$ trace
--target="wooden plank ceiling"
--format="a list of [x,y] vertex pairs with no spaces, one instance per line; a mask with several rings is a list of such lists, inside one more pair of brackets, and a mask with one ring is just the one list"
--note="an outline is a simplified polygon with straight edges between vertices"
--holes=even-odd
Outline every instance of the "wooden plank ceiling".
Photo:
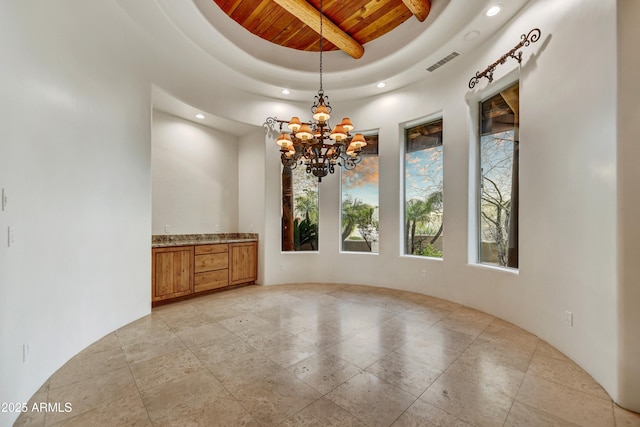
[[[323,50],[327,51],[341,49],[355,58],[360,58],[364,52],[363,45],[387,33],[415,15],[418,20],[424,21],[429,13],[431,4],[430,0],[323,0]],[[225,13],[250,32],[270,42],[294,49],[308,51],[319,51],[320,7],[320,0],[213,0]]]

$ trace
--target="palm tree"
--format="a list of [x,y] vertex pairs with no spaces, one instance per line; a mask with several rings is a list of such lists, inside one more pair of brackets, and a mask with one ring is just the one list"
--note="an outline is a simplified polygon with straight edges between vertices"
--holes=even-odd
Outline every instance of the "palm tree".
[[357,227],[357,228],[371,251],[371,238],[377,231],[378,226],[377,221],[373,221],[373,215],[376,207],[363,202],[359,199],[354,199],[348,194],[342,204],[342,241],[346,240]]
[[295,199],[295,210],[305,217],[304,218],[311,222],[317,223],[318,215],[318,203],[317,192],[310,190],[304,190],[304,195],[296,196]]
[[[406,203],[405,214],[405,252],[408,254],[414,254],[419,249],[415,237],[417,226],[428,221],[432,213],[442,206],[442,191],[436,191],[428,196],[426,200],[418,199],[411,199]],[[430,243],[433,244],[442,232],[442,223],[438,231]]]
[[303,216],[304,219],[296,218],[293,225],[294,229],[294,247],[296,251],[301,250],[308,246],[312,250],[317,250],[318,212],[318,203],[317,192],[305,188],[304,195],[295,196],[295,211]]
[[313,251],[317,249],[317,223],[312,223],[306,218],[302,220],[296,218],[294,222],[294,247],[296,251],[305,250],[311,250]]
[[[442,190],[436,192],[431,194],[427,201],[430,211],[430,213],[438,210],[442,210],[443,200],[443,194]],[[440,221],[440,225],[438,230],[429,243],[430,245],[434,244],[442,233],[443,229],[443,223],[444,222]]]
[[359,224],[365,226],[372,223],[372,218],[375,207],[364,203],[359,199],[354,199],[348,194],[342,204],[342,240],[345,240]]
[[429,209],[427,204],[424,200],[418,199],[411,199],[406,203],[405,214],[405,222],[406,220],[405,229],[405,252],[408,254],[414,254],[416,250],[415,238],[416,228],[418,223],[422,223],[428,219]]

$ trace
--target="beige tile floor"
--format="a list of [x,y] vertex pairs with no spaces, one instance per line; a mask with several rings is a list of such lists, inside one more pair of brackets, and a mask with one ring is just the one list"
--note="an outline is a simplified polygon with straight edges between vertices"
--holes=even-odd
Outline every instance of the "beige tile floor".
[[111,333],[81,352],[55,373],[32,398],[32,402],[71,402],[72,412],[23,414],[15,425],[124,426],[308,426],[640,426],[640,416],[617,407],[593,379],[563,354],[528,332],[495,317],[448,301],[417,294],[372,287],[318,284],[299,284],[264,287],[249,286],[156,308],[152,314]]

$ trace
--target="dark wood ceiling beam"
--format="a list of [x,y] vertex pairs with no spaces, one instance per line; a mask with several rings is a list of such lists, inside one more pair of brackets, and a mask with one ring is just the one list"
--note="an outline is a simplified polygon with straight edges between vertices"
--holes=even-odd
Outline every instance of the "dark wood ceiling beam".
[[519,115],[519,84],[516,84],[499,93],[503,98],[508,106],[513,112],[516,116]]
[[431,6],[431,0],[402,0],[405,5],[421,23],[426,19],[430,12]]
[[[342,30],[333,22],[323,16],[323,26],[322,33],[323,37],[354,58],[358,59],[362,57],[364,53],[364,47]],[[272,0],[275,2],[319,34],[320,32],[320,12],[304,0]],[[428,0],[422,0],[421,3],[426,1],[430,4]]]

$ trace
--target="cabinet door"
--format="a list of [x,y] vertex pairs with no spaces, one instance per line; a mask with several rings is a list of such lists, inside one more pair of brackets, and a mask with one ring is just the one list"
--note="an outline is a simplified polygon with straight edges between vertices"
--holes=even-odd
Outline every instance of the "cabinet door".
[[233,243],[229,244],[230,264],[230,285],[252,282],[257,279],[257,242],[246,242],[244,243]]
[[157,248],[152,250],[152,301],[158,301],[182,296],[191,294],[193,289],[193,246],[187,246],[185,247]]

